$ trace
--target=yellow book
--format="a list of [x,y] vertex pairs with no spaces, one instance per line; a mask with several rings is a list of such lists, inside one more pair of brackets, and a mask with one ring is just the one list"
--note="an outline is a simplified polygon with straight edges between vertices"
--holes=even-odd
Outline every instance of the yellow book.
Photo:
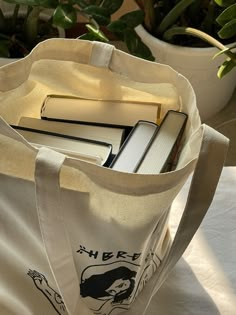
[[126,126],[134,126],[137,121],[142,120],[147,120],[152,122],[156,122],[160,115],[160,104],[156,103],[146,102],[113,101],[105,100],[95,100],[64,96],[53,95],[49,95],[45,100],[41,110],[41,117],[50,119],[69,120],[74,121],[104,124]]

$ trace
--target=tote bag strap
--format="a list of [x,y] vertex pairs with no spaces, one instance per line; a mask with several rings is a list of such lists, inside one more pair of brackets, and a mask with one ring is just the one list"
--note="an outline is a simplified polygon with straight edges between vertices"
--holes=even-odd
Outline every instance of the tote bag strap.
[[225,160],[227,153],[229,143],[228,139],[207,125],[203,125],[204,130],[200,153],[192,179],[186,204],[177,230],[172,244],[169,251],[163,260],[160,267],[153,277],[149,289],[149,294],[146,295],[148,300],[143,305],[138,307],[140,314],[146,315],[147,313],[148,307],[153,297],[165,280],[170,272],[181,257],[189,244],[200,225],[213,199]]
[[81,309],[80,303],[83,303],[79,296],[80,291],[78,277],[75,266],[69,238],[64,225],[63,212],[61,208],[60,195],[60,171],[66,157],[65,155],[43,147],[40,148],[36,157],[35,174],[36,196],[36,202],[40,227],[42,236],[46,251],[48,261],[50,266],[59,290],[67,309],[68,315],[78,314],[79,307]]
[[[48,260],[69,314],[74,315],[82,309],[78,277],[74,263],[69,239],[64,225],[63,214],[60,201],[60,169],[64,162],[65,156],[49,149],[41,148],[36,159],[35,179],[36,187],[36,198],[38,213],[42,235],[45,244]],[[146,314],[148,306],[153,296],[164,281],[185,250],[198,228],[212,201],[225,159],[228,145],[228,141],[224,136],[207,126],[203,126],[204,130],[200,154],[196,166],[193,176],[187,201],[178,229],[171,247],[158,270],[154,275],[148,288],[147,301],[140,306],[134,303],[133,307],[137,309],[137,314]]]

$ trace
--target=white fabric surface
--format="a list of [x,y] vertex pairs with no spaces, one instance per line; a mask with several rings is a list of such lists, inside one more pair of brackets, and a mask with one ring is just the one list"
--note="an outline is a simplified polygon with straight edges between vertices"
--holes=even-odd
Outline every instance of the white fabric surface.
[[[213,202],[200,228],[183,256],[171,273],[162,287],[154,297],[150,306],[148,315],[236,315],[236,167],[224,167]],[[171,224],[171,231],[173,234],[176,229],[180,214],[184,205],[189,185],[189,180],[176,199],[172,207]]]

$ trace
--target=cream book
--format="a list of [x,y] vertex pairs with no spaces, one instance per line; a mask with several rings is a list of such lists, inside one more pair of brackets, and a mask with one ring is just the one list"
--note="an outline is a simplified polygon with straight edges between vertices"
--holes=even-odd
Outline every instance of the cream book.
[[65,135],[94,140],[95,140],[112,144],[112,154],[117,154],[123,141],[124,137],[124,128],[116,128],[101,126],[97,126],[89,124],[82,124],[67,122],[56,121],[50,120],[40,119],[28,117],[21,117],[21,118],[18,124],[20,126],[30,128],[37,129],[49,132],[52,132]]
[[143,174],[157,174],[169,170],[170,168],[176,160],[180,141],[186,123],[187,117],[185,113],[169,110],[165,116],[159,127],[152,123],[145,121],[139,121],[135,126],[127,139],[122,146],[119,152],[113,161],[110,167],[123,172],[131,172]]
[[154,123],[146,121],[138,121],[132,130],[122,146],[119,152],[116,156],[112,162],[110,166],[112,169],[117,170],[124,172],[133,173],[136,169],[140,162],[153,136],[158,128],[158,126]]
[[33,145],[37,147],[43,146],[48,147],[72,157],[80,159],[96,164],[100,165],[104,165],[108,159],[111,153],[112,149],[112,145],[102,142],[86,139],[53,133],[35,129],[22,127],[18,126],[11,126],[29,142]]
[[172,166],[175,161],[176,164],[176,157],[178,156],[179,152],[181,138],[186,124],[187,118],[187,114],[180,112],[171,110],[168,111],[161,124],[159,128],[154,135],[143,157],[135,171],[140,174],[156,174],[167,171],[172,169]]
[[142,119],[147,121],[156,122],[160,115],[160,104],[154,103],[120,101],[98,100],[92,100],[73,97],[53,95],[48,95],[43,104],[41,111],[41,117],[51,119],[68,120],[93,123],[126,126],[134,126],[137,121]]

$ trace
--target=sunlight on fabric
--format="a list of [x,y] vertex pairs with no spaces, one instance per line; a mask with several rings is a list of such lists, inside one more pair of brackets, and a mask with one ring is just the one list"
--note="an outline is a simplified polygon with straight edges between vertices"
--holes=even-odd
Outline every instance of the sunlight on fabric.
[[[236,275],[235,271],[236,259],[235,253],[236,235],[235,231],[236,217],[236,198],[235,194],[236,180],[236,168],[224,168],[213,202],[198,231],[184,254],[183,258],[176,267],[175,275],[184,282],[185,286],[181,291],[184,299],[191,293],[192,304],[197,301],[202,300],[215,306],[219,312],[215,311],[209,312],[205,310],[205,314],[235,314],[236,304]],[[172,238],[174,235],[184,208],[189,185],[189,180],[173,203],[170,219],[170,225]]]
[[[185,253],[184,257],[188,263],[190,263],[192,270],[200,283],[208,294],[212,299],[218,308],[221,314],[225,314],[229,312],[229,314],[233,314],[233,308],[231,312],[229,311],[233,304],[235,307],[235,283],[232,283],[232,278],[230,282],[229,276],[232,277],[232,271],[227,264],[221,264],[217,256],[220,253],[215,253],[209,245],[208,240],[204,237],[204,232],[200,229],[186,253]],[[191,254],[190,256],[188,253],[189,251]]]

